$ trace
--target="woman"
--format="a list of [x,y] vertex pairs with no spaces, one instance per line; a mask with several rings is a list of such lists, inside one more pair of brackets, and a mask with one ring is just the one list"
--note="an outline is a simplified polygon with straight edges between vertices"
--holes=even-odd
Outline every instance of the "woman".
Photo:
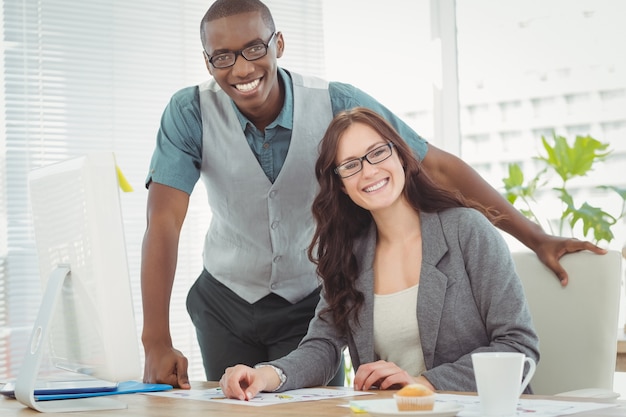
[[378,114],[365,108],[356,108],[338,114],[329,126],[320,145],[320,155],[316,165],[316,174],[320,189],[313,204],[316,231],[308,253],[323,283],[323,295],[305,338],[297,349],[281,359],[252,368],[241,365],[227,369],[220,383],[226,396],[247,400],[260,391],[284,390],[325,384],[335,373],[344,347],[348,345],[355,373],[354,385],[356,390],[395,388],[417,382],[435,390],[476,391],[470,354],[479,351],[518,351],[538,361],[538,340],[507,245],[488,219],[498,221],[497,215],[462,197],[439,188],[420,169],[420,163],[396,131]]

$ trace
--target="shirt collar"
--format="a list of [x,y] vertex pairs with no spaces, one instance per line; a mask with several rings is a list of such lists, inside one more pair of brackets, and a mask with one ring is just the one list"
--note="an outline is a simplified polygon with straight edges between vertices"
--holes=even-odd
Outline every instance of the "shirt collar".
[[[289,76],[288,72],[281,68],[278,68],[278,74],[283,83],[285,90],[285,101],[281,111],[275,120],[266,127],[268,128],[272,128],[279,125],[280,126],[287,129],[292,130],[293,124],[293,88],[290,76]],[[239,121],[244,132],[248,124],[254,126],[252,122],[247,117],[243,115],[231,99],[231,102]]]

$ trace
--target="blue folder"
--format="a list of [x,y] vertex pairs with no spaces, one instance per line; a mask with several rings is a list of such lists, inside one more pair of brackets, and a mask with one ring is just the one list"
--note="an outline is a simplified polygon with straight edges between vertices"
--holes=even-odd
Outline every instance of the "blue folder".
[[173,387],[167,384],[150,384],[134,381],[126,381],[119,383],[116,389],[96,392],[71,393],[61,394],[57,394],[35,395],[35,399],[39,401],[53,400],[70,399],[104,396],[136,393],[166,391],[172,389]]

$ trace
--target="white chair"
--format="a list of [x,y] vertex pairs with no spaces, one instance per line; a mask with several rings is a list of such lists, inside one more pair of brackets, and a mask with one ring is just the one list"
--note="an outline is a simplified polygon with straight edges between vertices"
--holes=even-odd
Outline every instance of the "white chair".
[[522,281],[536,330],[539,336],[540,360],[530,384],[535,394],[550,395],[566,395],[602,398],[615,398],[620,395],[612,391],[616,362],[618,320],[621,285],[621,253],[612,250],[605,255],[597,255],[590,252],[580,252],[566,255],[560,259],[569,276],[569,285],[562,287],[551,270],[541,263],[534,252],[514,252],[513,257],[517,271]]

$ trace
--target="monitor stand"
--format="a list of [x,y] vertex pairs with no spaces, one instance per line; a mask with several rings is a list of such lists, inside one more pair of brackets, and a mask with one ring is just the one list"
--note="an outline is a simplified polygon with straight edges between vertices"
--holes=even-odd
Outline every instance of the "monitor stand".
[[61,290],[66,279],[70,279],[70,265],[60,265],[51,272],[28,345],[28,349],[25,356],[15,384],[15,398],[23,404],[35,410],[42,412],[66,412],[123,409],[127,408],[126,404],[110,398],[95,397],[71,399],[36,401],[34,392],[43,354],[43,342],[47,340],[53,314],[61,294]]

